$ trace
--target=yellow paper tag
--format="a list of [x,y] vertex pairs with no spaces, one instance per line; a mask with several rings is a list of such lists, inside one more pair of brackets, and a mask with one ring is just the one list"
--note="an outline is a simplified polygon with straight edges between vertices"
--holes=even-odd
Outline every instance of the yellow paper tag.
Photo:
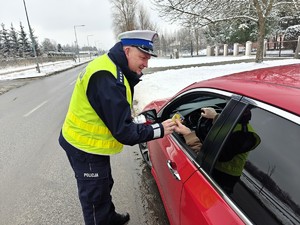
[[179,113],[178,112],[174,114],[172,118],[172,119],[175,123],[176,118],[177,119],[181,122],[183,121],[183,116]]

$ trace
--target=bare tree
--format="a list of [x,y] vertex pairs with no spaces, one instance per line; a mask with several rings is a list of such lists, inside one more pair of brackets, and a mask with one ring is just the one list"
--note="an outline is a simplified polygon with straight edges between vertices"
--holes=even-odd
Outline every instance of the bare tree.
[[52,40],[52,42],[49,38],[45,38],[42,43],[41,42],[42,48],[44,53],[47,53],[51,51],[56,51],[56,42]]
[[203,0],[199,1],[191,0],[153,0],[161,17],[169,19],[172,22],[179,22],[184,26],[189,25],[193,21],[197,27],[201,26],[204,27],[208,25],[224,21],[240,20],[242,19],[254,21],[258,24],[258,38],[257,36],[258,45],[256,57],[256,62],[263,62],[263,52],[266,24],[267,21],[277,9],[282,9],[282,6],[287,6],[291,10],[296,12],[299,11],[300,4],[300,0],[288,0],[284,1],[280,0],[211,0]]
[[135,0],[111,0],[112,6],[113,26],[116,37],[119,33],[132,30],[137,29],[136,13],[137,5],[137,1]]
[[149,13],[148,12],[143,5],[139,5],[138,8],[137,16],[137,20],[139,27],[139,29],[146,30],[157,30],[157,28],[156,24],[152,23],[150,19]]

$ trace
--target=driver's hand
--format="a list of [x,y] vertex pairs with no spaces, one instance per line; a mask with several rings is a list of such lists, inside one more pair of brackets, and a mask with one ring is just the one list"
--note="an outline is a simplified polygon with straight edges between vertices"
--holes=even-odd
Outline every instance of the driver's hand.
[[201,116],[202,116],[209,119],[214,119],[217,115],[217,113],[214,108],[208,107],[206,108],[201,108]]
[[182,124],[180,120],[179,119],[175,119],[175,122],[177,126],[176,125],[174,129],[175,131],[175,132],[185,135],[189,134],[190,132],[191,134],[191,130],[189,128]]

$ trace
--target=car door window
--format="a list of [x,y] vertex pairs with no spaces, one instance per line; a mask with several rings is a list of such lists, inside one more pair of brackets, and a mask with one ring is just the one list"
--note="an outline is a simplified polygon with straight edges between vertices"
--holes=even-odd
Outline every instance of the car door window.
[[[219,95],[210,93],[198,92],[193,92],[180,97],[176,99],[169,105],[164,110],[162,117],[163,121],[164,119],[173,118],[174,114],[179,113],[183,118],[183,124],[189,128],[190,128],[192,132],[196,132],[198,122],[200,118],[201,114],[201,108],[206,107],[213,107],[216,111],[220,113],[227,104],[229,98],[224,96]],[[190,146],[186,145],[185,140],[182,135],[174,133],[175,138],[180,141],[184,148],[188,149],[189,153],[190,153],[196,157],[196,153],[198,153],[200,149],[201,145],[194,146]]]
[[300,185],[299,178],[300,165],[299,163],[300,129],[299,125],[277,115],[263,109],[254,107],[248,107],[241,116],[223,145],[217,159],[212,173],[212,177],[221,188],[246,215],[252,221],[256,224],[300,224]]

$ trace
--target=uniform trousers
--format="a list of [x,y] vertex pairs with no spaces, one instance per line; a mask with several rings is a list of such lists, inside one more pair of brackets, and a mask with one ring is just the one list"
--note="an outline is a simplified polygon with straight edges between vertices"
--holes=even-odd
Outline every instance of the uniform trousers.
[[73,168],[75,175],[77,181],[78,193],[82,208],[84,219],[86,225],[108,225],[111,218],[115,213],[115,207],[112,201],[111,192],[114,183],[111,172],[110,160],[109,156],[89,154],[82,151],[72,149],[74,150],[65,150],[72,168]]

